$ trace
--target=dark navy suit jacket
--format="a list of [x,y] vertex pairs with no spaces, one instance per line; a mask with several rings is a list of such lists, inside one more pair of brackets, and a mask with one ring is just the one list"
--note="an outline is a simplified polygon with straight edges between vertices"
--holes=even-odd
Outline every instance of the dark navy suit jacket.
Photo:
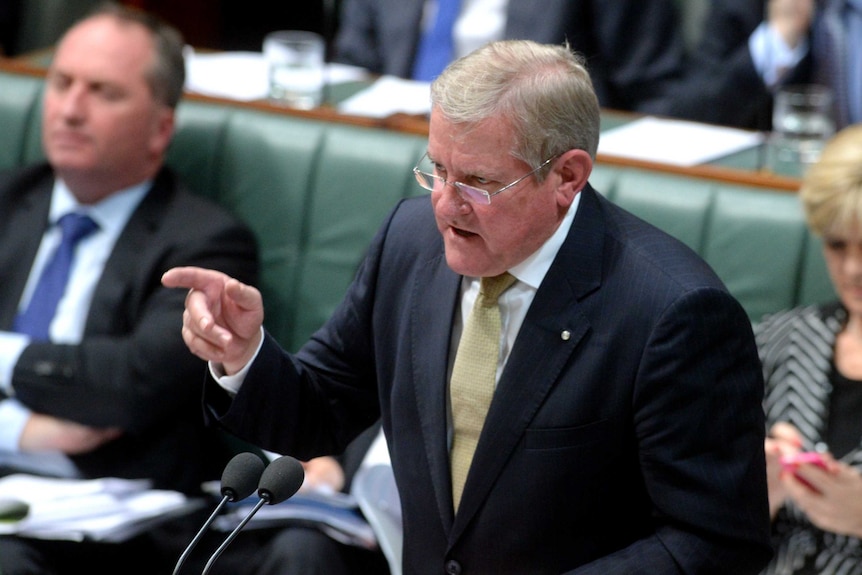
[[588,186],[583,192],[573,226],[534,298],[500,379],[475,456],[457,515],[453,512],[447,442],[447,373],[453,317],[459,305],[460,277],[448,268],[428,196],[401,202],[380,229],[355,280],[333,318],[294,356],[288,355],[268,336],[239,393],[232,399],[211,380],[205,392],[209,417],[266,447],[302,458],[339,450],[381,414],[401,498],[404,521],[404,572],[409,574],[472,573],[585,574],[756,574],[770,556],[764,457],[763,381],[749,321],[743,310],[705,263],[684,245],[607,201]]

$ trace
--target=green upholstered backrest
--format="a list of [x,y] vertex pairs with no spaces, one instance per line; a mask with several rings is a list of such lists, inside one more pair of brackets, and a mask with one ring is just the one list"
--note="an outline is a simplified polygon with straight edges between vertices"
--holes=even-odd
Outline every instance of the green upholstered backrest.
[[615,202],[632,212],[675,236],[697,252],[702,253],[709,229],[710,206],[713,198],[710,182],[703,180],[693,180],[683,177],[651,172],[629,170],[619,173],[612,198]]
[[248,223],[258,238],[263,268],[260,287],[266,301],[266,327],[287,349],[297,349],[331,314],[352,279],[374,233],[399,199],[424,192],[414,181],[411,170],[425,146],[425,138],[395,132],[305,119],[283,114],[185,100],[179,108],[177,134],[169,152],[169,163],[192,189],[218,201]]
[[21,165],[42,157],[40,138],[40,124],[41,97],[43,83],[38,77],[14,74],[0,74],[0,139],[0,170]]
[[300,343],[331,314],[353,276],[369,243],[388,212],[404,197],[426,193],[416,182],[411,170],[427,146],[424,138],[349,126],[330,125],[325,132],[309,189],[304,220],[303,246],[298,280],[295,287],[296,315],[291,332],[293,341]]

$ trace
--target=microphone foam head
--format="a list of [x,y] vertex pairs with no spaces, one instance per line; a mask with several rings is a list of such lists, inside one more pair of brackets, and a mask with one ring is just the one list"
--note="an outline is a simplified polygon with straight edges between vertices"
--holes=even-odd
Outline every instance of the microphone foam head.
[[258,488],[258,495],[270,505],[276,504],[286,500],[295,494],[301,486],[304,480],[304,468],[298,460],[289,456],[282,456],[270,463],[263,471]]
[[265,467],[263,460],[258,456],[249,452],[244,452],[236,455],[229,461],[223,472],[221,480],[221,494],[232,502],[246,498],[255,492]]

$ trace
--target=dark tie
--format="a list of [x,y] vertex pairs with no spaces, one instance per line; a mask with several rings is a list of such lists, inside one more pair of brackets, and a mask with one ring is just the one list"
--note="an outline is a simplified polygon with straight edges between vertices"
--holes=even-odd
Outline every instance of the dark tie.
[[848,93],[848,109],[849,123],[862,123],[862,0],[847,0],[847,37],[848,43],[847,47],[848,77],[849,88]]
[[450,457],[454,507],[457,511],[466,478],[494,391],[501,339],[501,317],[497,300],[500,294],[517,280],[507,272],[498,276],[481,279],[480,292],[465,325],[457,350],[450,383],[450,396],[453,424],[453,443]]
[[436,17],[433,25],[428,28],[421,38],[413,70],[413,79],[423,81],[431,81],[442,72],[452,59],[453,53],[453,27],[460,11],[461,0],[438,0]]
[[833,91],[836,128],[840,130],[849,124],[849,116],[848,43],[845,10],[849,11],[851,7],[845,5],[844,0],[827,0],[821,3],[821,14],[814,29],[813,36],[814,81],[830,87]]
[[81,239],[95,231],[99,227],[89,216],[70,212],[58,221],[62,231],[62,239],[59,246],[44,268],[27,307],[15,320],[14,331],[28,335],[35,340],[44,341],[49,340],[49,328],[55,314],[57,306],[64,293],[68,279],[76,245]]

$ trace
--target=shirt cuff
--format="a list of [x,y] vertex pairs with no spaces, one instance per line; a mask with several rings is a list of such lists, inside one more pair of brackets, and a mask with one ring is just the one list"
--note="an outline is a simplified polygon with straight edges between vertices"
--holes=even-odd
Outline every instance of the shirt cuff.
[[16,452],[20,451],[20,439],[23,429],[29,418],[32,412],[15,399],[7,399],[0,402],[0,451]]
[[791,49],[784,41],[775,29],[763,21],[749,38],[749,48],[755,68],[765,84],[771,88],[779,84],[787,72],[795,67],[807,53],[809,48],[808,40],[804,39],[797,47]]
[[210,361],[208,364],[211,375],[218,385],[227,391],[231,396],[235,396],[238,392],[251,366],[259,354],[266,334],[261,326],[261,338],[257,348],[251,360],[240,370],[236,373],[231,375],[226,375],[222,364]]
[[12,385],[12,377],[15,366],[22,352],[30,344],[30,338],[25,335],[13,332],[0,331],[0,390],[7,396],[11,397],[15,394]]

